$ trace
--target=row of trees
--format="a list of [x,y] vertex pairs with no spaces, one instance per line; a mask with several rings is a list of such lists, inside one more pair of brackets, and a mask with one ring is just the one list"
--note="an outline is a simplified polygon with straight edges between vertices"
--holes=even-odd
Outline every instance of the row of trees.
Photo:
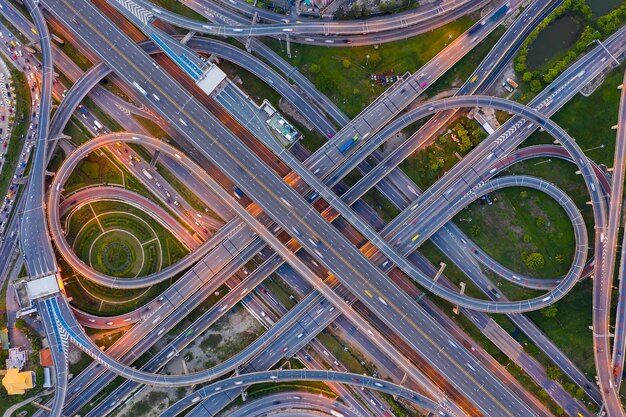
[[[601,33],[592,25],[592,12],[585,0],[566,0],[562,5],[553,12],[550,16],[540,23],[537,27],[525,40],[515,61],[515,71],[522,76],[522,80],[528,83],[532,92],[536,93],[542,90],[544,83],[551,83],[581,52],[585,50],[590,43],[601,37]],[[529,48],[543,30],[553,22],[566,14],[574,16],[581,21],[584,27],[575,44],[574,49],[569,51],[551,65],[550,68],[540,73],[536,71],[529,70],[527,64],[527,56]]]
[[605,35],[607,35],[613,32],[618,29],[626,18],[626,4],[622,4],[621,6],[606,15],[599,18],[597,22],[598,29]]

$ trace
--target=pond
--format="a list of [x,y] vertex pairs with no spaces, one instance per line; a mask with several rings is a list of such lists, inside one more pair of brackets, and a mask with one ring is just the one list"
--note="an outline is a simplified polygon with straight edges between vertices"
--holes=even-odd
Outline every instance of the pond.
[[527,60],[527,65],[529,70],[536,70],[541,69],[543,65],[566,52],[576,40],[580,34],[583,28],[582,24],[572,16],[566,15],[559,18],[553,22],[540,32],[538,36],[528,49]]
[[624,2],[624,0],[586,0],[586,2],[592,10],[594,16],[598,17],[606,14],[616,8]]

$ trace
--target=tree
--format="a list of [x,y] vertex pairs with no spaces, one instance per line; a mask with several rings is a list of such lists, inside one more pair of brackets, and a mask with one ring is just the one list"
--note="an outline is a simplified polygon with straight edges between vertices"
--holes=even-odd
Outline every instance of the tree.
[[538,227],[545,225],[545,218],[540,216],[536,218],[536,226],[540,226]]
[[523,199],[527,198],[528,194],[526,190],[524,190],[520,192],[520,198],[524,198]]
[[356,18],[360,18],[362,14],[362,11],[361,6],[360,8],[357,2],[353,3],[350,11],[352,16]]
[[319,73],[321,69],[319,65],[317,64],[313,64],[309,67],[309,71],[314,74],[315,74]]
[[546,368],[546,373],[548,377],[549,378],[553,380],[559,380],[563,375],[561,371],[558,367],[554,366],[550,366]]
[[480,227],[478,225],[474,225],[471,229],[470,234],[475,237],[479,235],[481,231]]
[[558,264],[562,264],[564,261],[564,255],[562,254],[558,254],[555,256],[555,260]]
[[[551,305],[547,307],[542,309],[541,312],[542,315],[547,318],[552,318],[556,317],[558,313],[558,309],[555,304],[551,304]],[[552,378],[550,379],[554,379],[556,378]]]
[[354,87],[352,91],[353,95],[357,95],[360,94],[360,90],[356,87]]
[[352,64],[350,60],[346,59],[343,59],[342,62],[342,64],[345,69],[349,69],[350,68]]
[[540,81],[538,80],[532,80],[530,83],[530,88],[533,93],[536,93],[541,91],[542,89],[542,85]]
[[322,73],[316,77],[315,84],[320,91],[325,92],[330,92],[336,89],[337,86],[336,81],[333,77],[326,73]]
[[535,270],[543,268],[545,264],[545,260],[542,254],[537,252],[536,252],[528,254],[524,258],[524,262],[527,267],[532,270]]
[[380,54],[377,52],[373,51],[368,54],[369,55],[368,64],[371,67],[376,67],[379,63],[380,65],[381,59]]
[[583,388],[582,387],[578,387],[575,392],[574,395],[578,400],[583,400],[585,396],[585,392]]
[[550,83],[559,75],[560,71],[556,68],[550,68],[543,77],[544,82],[549,83]]
[[529,71],[526,72],[525,71],[522,77],[522,78],[524,82],[530,82],[533,78],[533,73]]

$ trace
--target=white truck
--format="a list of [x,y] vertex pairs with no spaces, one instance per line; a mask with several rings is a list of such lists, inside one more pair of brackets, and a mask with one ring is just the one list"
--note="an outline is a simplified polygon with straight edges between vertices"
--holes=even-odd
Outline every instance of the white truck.
[[142,168],[142,173],[150,180],[154,179],[153,178],[153,176],[144,168],[143,170]]
[[147,96],[147,94],[146,90],[137,83],[138,82],[133,81],[132,83],[133,85],[142,95]]

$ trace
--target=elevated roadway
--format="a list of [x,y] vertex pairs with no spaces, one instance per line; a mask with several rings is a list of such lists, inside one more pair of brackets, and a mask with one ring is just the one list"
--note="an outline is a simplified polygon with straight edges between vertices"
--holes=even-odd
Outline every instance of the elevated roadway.
[[[272,36],[277,39],[288,38],[290,42],[297,43],[335,47],[378,45],[394,41],[403,40],[430,31],[464,16],[477,11],[488,3],[468,3],[451,11],[440,15],[436,18],[409,26],[396,28],[389,31],[366,34],[348,35],[336,35],[312,34],[300,36],[287,33]],[[251,25],[251,18],[237,13],[215,2],[210,2],[205,6],[196,1],[187,1],[186,5],[213,23],[238,27]],[[246,48],[257,51],[261,51],[265,49],[261,43],[256,41],[259,38],[249,37],[239,37],[238,39],[246,44]],[[296,18],[298,19],[283,19],[272,21],[265,21],[265,23],[285,23],[300,24],[307,21],[313,21],[319,24],[321,20],[317,19]],[[256,8],[261,13],[270,11]],[[269,58],[267,54],[261,53],[265,58]],[[428,4],[421,7],[428,7]]]
[[[181,132],[184,132],[192,143],[200,149],[205,146],[209,145],[208,141],[198,142],[196,138],[205,137],[211,137],[206,129],[207,123],[211,124],[212,116],[201,110],[197,107],[195,100],[191,99],[185,106],[183,103],[173,103],[173,108],[167,110],[161,109],[165,117],[169,117],[171,122],[175,124]],[[125,45],[128,42],[125,37],[120,37],[116,39],[114,44],[111,40],[111,33],[118,33],[114,31],[109,33],[106,40],[102,39],[104,42],[109,44],[105,50],[100,48],[102,44],[98,35],[94,39],[89,34],[89,41],[96,50],[100,52],[110,66],[115,69],[128,83],[129,77],[125,74],[127,69],[132,68],[135,63],[143,59],[141,53],[135,52],[136,48],[132,43]],[[73,6],[66,3],[54,2],[50,2],[46,4],[49,10],[69,27],[70,27],[78,33],[88,29],[91,34],[97,34],[98,30],[94,27],[92,22],[99,22],[98,27],[104,22],[100,16],[89,6],[81,2],[78,7],[81,7],[81,12],[76,14],[76,8],[68,14],[75,17],[80,20],[80,27],[76,28],[66,17],[65,13],[66,7],[73,8]],[[143,68],[148,68],[153,73],[147,86],[151,90],[156,87],[161,98],[160,103],[170,103],[172,91],[177,91],[181,88],[176,85],[171,83],[167,77],[163,77],[161,70],[154,68],[147,63]],[[230,134],[218,125],[213,125],[210,129],[213,133],[220,137],[220,142],[214,142],[211,146],[211,152],[207,152],[207,156],[219,165],[223,167],[228,158],[223,161],[221,159],[221,155],[217,154],[223,140],[229,140]],[[263,190],[261,184],[265,184],[278,187],[285,187],[281,180],[275,181],[269,178],[262,179],[257,175],[262,172],[264,177],[266,172],[261,166],[255,178],[259,178],[259,181],[255,180],[248,182],[247,180],[239,181],[240,185],[244,183],[249,184],[246,188],[250,186],[256,187],[258,191]],[[252,167],[257,167],[257,164],[251,160],[247,160],[250,154],[247,149],[243,148],[236,151],[242,164],[241,167],[245,170]],[[193,121],[197,111],[202,111],[203,128]],[[128,52],[133,51],[133,64],[127,68]],[[285,189],[285,193],[281,192],[284,198],[291,198],[289,194],[294,192]],[[145,77],[139,74],[133,74],[130,79],[144,79]],[[214,191],[223,197],[224,191],[218,186]],[[275,249],[280,250],[283,246],[274,239]],[[124,55],[118,55],[118,49],[123,46],[124,51]],[[229,204],[240,207],[231,197]],[[341,304],[341,300],[334,296],[333,302]],[[120,72],[118,65],[121,64],[126,68]],[[176,114],[181,114],[178,121],[174,118]],[[328,297],[333,297],[333,293],[323,294]],[[293,204],[307,204],[296,202],[299,200],[293,200]],[[288,219],[284,214],[277,217]],[[252,219],[247,219],[252,222],[256,227],[256,222]],[[283,225],[282,227],[290,228],[290,225]],[[297,260],[293,259],[290,261],[295,264]],[[154,76],[161,78],[157,82]],[[182,113],[187,120],[181,118]],[[194,132],[198,127],[202,130]],[[157,103],[157,108],[163,106]],[[116,55],[113,59],[111,52]],[[226,172],[230,172],[230,169],[225,169]],[[81,37],[87,34],[81,33]],[[249,215],[244,209],[245,215]],[[301,218],[304,216],[297,216],[296,217]],[[305,275],[311,274],[306,272]]]
[[[436,411],[441,409],[441,405],[427,398],[408,389],[386,381],[362,375],[353,374],[329,371],[318,371],[298,370],[299,374],[281,371],[270,371],[263,373],[263,378],[254,373],[233,377],[210,385],[213,393],[226,389],[232,384],[233,389],[244,384],[285,380],[321,380],[353,384],[378,390],[407,399],[421,408],[425,408],[430,411]],[[56,339],[60,340],[71,341],[84,349],[83,343],[92,347],[88,351],[90,355],[99,356],[95,351],[101,351],[84,334],[78,325],[69,323],[73,318],[63,297],[54,297],[38,301],[38,309],[47,311],[48,320],[60,326],[55,330]],[[177,376],[165,376],[157,374],[146,374],[151,376],[152,380],[142,380],[140,371],[110,361],[102,363],[109,367],[115,372],[130,379],[156,386],[165,386],[172,383],[173,379],[177,379],[181,382],[173,384],[179,386],[194,385],[193,380],[197,377],[196,373]],[[265,343],[272,338],[279,326],[274,326],[254,343]],[[201,392],[195,392],[185,408],[200,400],[192,401],[194,397],[205,395]],[[239,355],[248,355],[242,352],[228,361],[235,362],[240,360]],[[180,407],[188,403],[183,398],[176,407]],[[213,372],[210,370],[198,372],[198,374]],[[299,309],[300,302],[290,313]],[[325,374],[325,379],[320,378],[320,372]],[[302,303],[302,308],[307,307],[308,303]],[[215,378],[211,376],[207,381]],[[221,364],[216,367],[226,366]],[[122,372],[123,367],[127,370]],[[251,344],[246,350],[251,348]],[[170,352],[171,356],[175,352]]]
[[58,269],[49,237],[45,211],[45,172],[47,159],[46,155],[50,117],[53,74],[53,67],[49,33],[43,15],[36,2],[32,0],[25,1],[39,34],[42,59],[42,66],[41,99],[37,135],[31,170],[25,194],[26,202],[23,211],[20,232],[21,249],[26,262],[27,272],[31,278],[41,277],[56,273]]
[[189,249],[194,249],[198,247],[198,243],[191,236],[188,230],[173,215],[158,204],[138,193],[121,187],[103,186],[104,187],[89,188],[81,190],[60,202],[59,214],[62,219],[68,212],[73,212],[93,202],[100,201],[115,201],[130,205],[145,212],[172,234]]
[[[41,10],[38,3],[34,0],[25,0],[24,2],[35,24],[39,37],[39,42],[41,49],[41,99],[38,117],[38,127],[32,165],[24,197],[24,203],[20,226],[20,244],[29,278],[38,278],[57,273],[58,269],[53,249],[49,237],[47,226],[45,208],[45,173],[47,162],[47,152],[50,116],[52,100],[53,66],[49,32]],[[50,340],[56,383],[52,409],[49,417],[60,417],[65,398],[68,378],[67,344],[58,339]],[[47,335],[53,335],[55,323],[49,320],[45,320],[44,328]]]
[[[419,107],[411,112],[403,119],[402,123],[410,123],[437,111],[464,106],[493,105],[505,110],[522,112],[523,106],[510,103],[500,99],[484,98],[467,98],[445,99],[440,102],[426,104]],[[280,149],[274,148],[278,155],[285,160],[288,164],[293,169],[310,184],[317,180],[317,194],[325,198],[335,204],[340,205],[333,196],[329,194],[331,191],[324,190],[325,186],[321,184],[317,178],[309,172],[301,165],[296,165],[296,160],[288,153]],[[576,261],[566,279],[561,282],[559,287],[555,290],[559,296],[557,299],[563,296],[567,291],[575,282],[579,274],[578,270],[580,261],[584,262],[586,254],[579,250],[577,253]],[[149,277],[139,282],[126,280],[122,281],[105,277],[96,277],[92,275],[93,279],[97,279],[102,285],[125,285],[137,287],[134,285],[144,285],[147,283],[154,282],[153,277]],[[520,311],[525,308],[541,308],[553,301],[552,298],[541,297],[541,301],[539,298],[532,302],[525,301],[524,305],[529,307],[520,307],[520,302],[511,307],[509,311]],[[540,121],[543,117],[536,112],[534,116],[538,124],[555,131],[559,132],[555,125],[547,122]],[[393,262],[397,264],[400,262],[405,268],[411,271],[410,275],[416,279],[419,279],[420,275],[416,269],[411,266],[405,261],[401,261]],[[442,294],[449,295],[448,300],[464,306],[464,302],[459,302],[458,298],[465,298],[444,289]],[[344,206],[341,213],[351,221],[359,222],[360,218],[355,215],[351,214],[350,209]],[[367,231],[366,238],[375,239],[374,235],[371,230],[368,233],[364,222],[360,222],[358,228],[362,233]],[[560,129],[558,140],[565,144],[569,144],[573,143],[564,132]],[[92,146],[87,146],[70,159],[80,160],[83,154],[92,150]],[[430,288],[436,288],[431,283],[430,278],[426,277],[422,275],[422,284]],[[58,185],[63,183],[61,175],[57,175],[51,196],[53,196]],[[52,208],[49,213],[51,218],[59,218]],[[374,145],[378,143],[374,138],[368,144]],[[528,109],[526,116],[530,119],[532,112]],[[63,252],[71,259],[72,254],[64,250]],[[482,308],[489,310],[495,303],[491,303],[491,305]],[[56,239],[59,235],[55,231],[52,236]],[[55,200],[51,200],[51,207],[55,206],[54,202]],[[194,172],[191,167],[187,167],[190,172]],[[95,142],[89,145],[95,146]],[[481,300],[480,303],[488,303]],[[473,308],[477,308],[475,303]],[[572,152],[571,148],[567,150]]]
[[314,416],[319,416],[319,412],[331,417],[333,410],[340,413],[346,417],[363,417],[351,409],[336,401],[327,397],[302,391],[292,391],[283,393],[268,395],[258,399],[249,401],[245,404],[232,412],[230,417],[244,417],[264,415],[280,415],[279,413],[287,412],[291,411],[303,415],[308,412],[314,412]]
[[[593,315],[592,319],[594,354],[597,376],[605,406],[609,416],[614,417],[625,415],[618,390],[618,377],[617,372],[621,373],[623,366],[623,340],[617,340],[612,361],[610,339],[612,335],[610,329],[612,295],[617,249],[618,235],[622,219],[622,203],[624,182],[626,151],[626,94],[624,87],[626,83],[626,73],[622,85],[622,92],[618,119],[618,123],[611,188],[607,222],[600,222],[596,219],[594,248],[597,260],[594,267]],[[617,317],[616,325],[621,327],[620,334],[623,339],[625,326],[624,319]]]
[[[267,142],[267,145],[304,181],[311,186],[317,195],[326,201],[344,218],[349,222],[383,254],[418,283],[435,294],[451,302],[468,308],[490,312],[519,312],[542,308],[563,297],[579,279],[587,254],[587,243],[586,236],[577,235],[577,243],[573,264],[564,279],[553,289],[543,296],[521,302],[495,302],[473,299],[458,294],[440,286],[408,262],[404,257],[410,251],[404,251],[404,256],[393,248],[391,244],[397,244],[398,240],[390,234],[379,235],[359,216],[330,190],[313,174],[288,152]],[[534,122],[553,135],[573,157],[581,171],[594,200],[598,204],[603,200],[591,165],[580,149],[564,130],[538,112],[517,103],[493,97],[475,96],[471,97],[458,97],[430,102],[417,107],[405,116],[408,120],[415,121],[438,111],[461,107],[490,107],[518,114]],[[442,226],[467,205],[467,197],[474,197],[474,194],[461,195],[451,209],[437,218],[430,232],[433,233]],[[424,238],[418,235],[418,241],[423,242]],[[373,138],[371,143],[377,143]]]
[[[195,140],[191,138],[195,138],[204,136],[201,132],[198,136],[198,134],[190,134],[192,130],[199,128],[199,127],[193,120],[195,110],[189,111],[195,106],[195,102],[191,99],[185,107],[185,117],[192,117],[188,120],[179,119],[184,121],[182,122],[176,120],[172,120],[178,127],[182,131],[188,133],[189,140],[193,141]],[[74,29],[78,32],[84,32],[84,29],[84,28],[89,27],[89,31],[93,33],[98,31],[93,27],[91,22],[100,21],[99,17],[88,10],[82,8],[80,13],[73,12],[69,14],[77,16],[77,20],[80,16],[81,23],[80,27],[83,29]],[[154,88],[161,93],[161,97],[166,97],[160,102],[164,104],[156,106],[161,108],[164,106],[166,99],[168,103],[170,99],[169,91],[175,91],[177,87],[174,85],[169,84],[165,90],[169,90],[164,92],[165,86],[167,83],[167,78],[159,80],[156,84],[151,82],[149,88]],[[257,198],[262,201],[263,196],[259,195],[258,190],[261,190],[261,188],[255,191],[254,187],[259,187],[259,183],[255,184],[256,180],[248,177],[245,181],[238,181],[241,185],[246,184],[250,184],[245,192],[253,194],[255,201]],[[291,198],[290,190],[282,190],[280,193],[283,198],[288,199],[289,203],[293,207],[298,207],[298,210],[302,210],[300,200],[294,199]],[[65,18],[61,12],[67,4],[61,4],[57,3],[49,3],[54,5],[54,7],[49,7],[50,11],[57,16],[62,20]],[[218,156],[216,153],[220,147],[221,140],[228,140],[229,136],[227,132],[221,132],[225,135],[219,135],[221,139],[220,142],[214,142],[212,149],[212,154],[215,162]],[[372,268],[368,267],[368,263],[363,263],[356,269],[366,271],[364,270],[369,270],[367,274],[368,277],[376,276],[377,272],[373,271]],[[282,182],[275,182],[270,179],[272,178],[264,178],[264,181],[261,181],[262,184],[271,184],[272,187],[278,187],[277,190],[281,187],[285,187]],[[287,221],[287,217],[289,216],[277,215],[277,219],[280,218],[279,222],[286,223],[280,225],[284,228],[291,229],[291,224],[285,224],[292,219],[290,217]],[[171,114],[175,114],[183,108],[178,102],[174,108],[167,111],[163,111],[164,115]],[[116,56],[115,60],[109,60],[110,65],[114,61],[115,65],[119,65],[124,62],[124,56]],[[258,169],[255,169],[256,178],[267,175],[264,171],[262,167],[258,167]],[[237,151],[239,158],[247,159],[248,157],[245,149],[238,150]],[[251,167],[256,166],[252,163],[247,163],[253,161],[242,161],[243,163],[242,169],[244,170],[243,173],[245,173],[246,167]],[[115,53],[115,49],[117,45],[114,45],[110,42],[105,41],[105,43],[109,43],[109,50],[112,52],[108,52],[106,55],[113,53]],[[148,71],[152,71],[152,76],[162,77],[157,68],[153,71],[151,67]],[[317,230],[324,230],[319,227],[325,227],[323,222],[318,225],[317,223],[314,227]],[[204,114],[202,118],[206,124],[206,120],[211,120],[210,116]],[[272,190],[266,190],[267,196],[266,198],[271,197],[273,193]],[[227,160],[229,164],[231,163],[228,157],[224,159],[226,160],[220,161],[223,167]],[[94,40],[96,40],[96,45],[101,41],[97,40],[90,37],[90,41],[94,46]],[[126,50],[131,51],[133,46],[125,45],[124,48]],[[277,246],[274,250],[279,250],[280,245],[273,241],[273,246]],[[215,129],[211,129],[217,134],[221,129],[217,126]],[[117,42],[121,40],[116,38],[116,44],[120,45],[124,43],[123,41]],[[130,80],[131,79],[137,78],[137,79],[141,78],[136,74],[131,76]],[[123,74],[134,64],[129,65],[131,66],[122,71],[117,71]],[[141,60],[141,54],[135,54],[136,56],[134,58]],[[331,231],[329,230],[322,234],[326,235],[326,232],[332,237]],[[310,215],[309,220],[315,219],[314,215]],[[335,263],[326,261],[327,266]],[[247,220],[256,225],[253,220],[248,218]],[[307,269],[302,269],[303,266],[298,265],[305,273]],[[346,275],[339,271],[338,276]],[[236,143],[230,144],[235,147],[238,145]],[[225,172],[233,172],[229,169],[226,169]],[[299,227],[306,227],[302,224],[298,224]],[[292,260],[292,264],[296,264],[296,260]],[[301,218],[304,217],[300,215],[295,217]],[[248,213],[239,213],[242,215],[246,215]],[[67,22],[68,26],[71,26],[71,23]],[[104,57],[104,51],[100,49],[102,53]],[[310,246],[307,250],[313,250]],[[361,293],[361,291],[355,291],[355,293]],[[145,68],[149,68],[149,65],[143,67]],[[325,254],[329,256],[330,251]],[[390,293],[394,293],[394,291],[387,291]],[[342,303],[339,300],[336,301],[340,304]],[[128,77],[128,75],[123,75],[123,77]],[[196,146],[201,145],[196,142]],[[215,191],[219,193],[219,190],[216,189]],[[366,303],[372,303],[366,300]],[[100,48],[99,44],[96,49]],[[187,121],[191,122],[191,124],[187,123]],[[355,260],[359,259],[358,256]],[[85,15],[85,18],[81,17]],[[126,78],[128,82],[129,78]],[[151,78],[152,81],[155,78]],[[269,207],[266,204],[265,207]],[[304,275],[308,275],[306,272]],[[397,320],[393,321],[397,323]],[[391,323],[392,326],[395,323]],[[69,6],[70,8],[73,6]],[[192,124],[194,127],[192,128]]]
[[433,412],[443,417],[450,416],[445,408],[441,408],[439,404],[408,389],[389,382],[358,374],[321,370],[282,370],[280,371],[270,371],[251,373],[232,377],[222,381],[211,384],[189,395],[173,405],[162,413],[159,417],[172,417],[187,409],[200,400],[209,398],[219,392],[228,390],[237,389],[247,385],[264,382],[299,381],[325,381],[360,386],[400,397],[411,402],[422,410]]
[[[165,147],[162,141],[156,139],[150,140],[132,139],[132,134],[121,133],[101,137],[78,148],[67,157],[63,164],[57,171],[51,185],[48,200],[48,216],[50,228],[50,234],[60,252],[73,268],[86,278],[102,285],[117,288],[141,288],[164,281],[192,266],[223,242],[244,226],[240,223],[230,222],[223,227],[209,239],[176,263],[151,274],[131,279],[112,277],[95,270],[80,259],[75,253],[65,238],[64,232],[60,219],[61,196],[63,186],[79,162],[87,155],[100,147],[131,138],[131,142],[140,142],[158,148],[177,160],[176,155],[180,155],[179,151],[170,146]],[[231,246],[240,246],[234,240]]]
[[[249,60],[249,56],[239,49],[222,43],[217,41],[192,38],[191,42],[197,41],[202,50],[211,53],[215,53],[215,48],[212,48],[210,44],[214,43],[218,51],[224,50],[224,44],[226,47],[226,53],[223,52],[219,53],[223,56],[228,54],[228,59],[241,65],[252,71],[259,76],[263,72],[255,71],[256,65],[254,61],[259,61],[254,58]],[[533,3],[533,7],[527,8],[516,22],[509,30],[515,33],[518,33],[518,38],[533,25],[529,24],[532,22],[531,16],[539,17],[552,10],[556,5],[551,5],[552,7],[545,9],[540,16],[536,15],[546,6],[545,2],[538,1]],[[479,81],[473,84],[478,85],[484,79],[493,67],[492,63],[488,66],[484,63],[490,61],[490,59],[486,59],[481,65],[488,67],[484,70],[477,69],[475,73],[481,75]],[[496,45],[487,58],[503,54],[502,50],[507,50],[502,45],[507,43],[502,41],[507,37],[505,33],[505,37],[500,41]],[[68,102],[67,100],[62,104],[62,108],[58,111],[55,117],[59,115],[64,115],[58,119],[53,119],[53,127],[56,120],[64,120],[69,118],[70,112],[64,112],[65,107],[63,106]],[[94,75],[93,79],[87,76],[84,78],[90,78],[93,84],[97,83],[97,77],[103,74],[95,67],[90,73],[93,71]],[[270,84],[275,88],[280,83],[275,81],[276,77]],[[287,97],[284,90],[277,89],[282,95]],[[515,274],[511,273],[507,275],[514,276],[513,281],[514,283],[516,279]],[[542,288],[542,283],[537,283],[536,288]],[[153,46],[148,49],[149,51],[156,50],[156,47]],[[522,23],[521,29],[517,27],[519,23]],[[74,101],[75,96],[71,93],[70,95]],[[465,87],[469,84],[469,80],[464,86]],[[500,265],[494,264],[497,269]],[[208,49],[205,45],[209,43]],[[496,272],[505,272],[504,270]],[[282,81],[281,77],[277,78]],[[501,62],[501,61],[496,59],[496,61]],[[529,284],[532,285],[532,280]],[[342,173],[347,171],[343,170]],[[558,6],[558,2],[555,2]],[[383,163],[379,167],[384,165]],[[517,281],[521,281],[518,278]],[[549,286],[551,284],[545,284]]]
[[[116,370],[121,373],[121,369],[125,369],[125,372],[130,372],[135,373],[129,369],[131,368],[123,368],[118,366],[114,363],[103,359],[104,355],[102,355],[95,345],[88,346],[90,343],[89,339],[77,331],[77,326],[73,326],[65,321],[65,320],[69,321],[70,319],[66,313],[65,315],[65,319],[56,319],[58,322],[59,320],[63,323],[62,326],[70,335],[70,339],[79,344],[82,349],[86,349],[85,351],[97,358],[97,360],[104,364],[108,367]],[[531,183],[527,181],[525,182],[523,178],[521,179],[509,179],[508,184],[517,186],[524,185],[531,185]],[[545,190],[548,188],[545,184],[543,186],[541,180],[534,180],[539,182],[537,182],[537,188]],[[497,182],[501,182],[503,185],[494,185],[496,188],[500,186],[506,186],[506,179],[498,179]],[[249,347],[251,349],[259,350],[255,343]],[[485,188],[485,193],[492,190],[488,188]],[[63,312],[62,311],[58,311],[59,316],[61,316]],[[247,349],[246,348],[246,352],[241,353],[248,356]],[[574,212],[579,215],[574,205]],[[55,307],[53,303],[53,311],[57,311]],[[262,339],[259,343],[266,343]],[[232,360],[239,360],[239,358],[237,357]],[[171,357],[171,353],[167,355]],[[195,375],[195,377],[199,377],[199,375]],[[119,139],[114,137],[115,138],[111,140]],[[171,381],[166,382],[171,384]],[[166,379],[170,379],[167,376]],[[142,381],[146,383],[146,380]],[[191,376],[186,376],[187,378]]]
[[[228,25],[219,25],[197,21],[187,17],[173,13],[146,0],[134,0],[127,2],[120,0],[108,0],[110,4],[116,3],[133,11],[144,19],[146,24],[156,18],[188,30],[211,35],[239,37],[278,35],[332,35],[364,35],[394,30],[411,26],[424,22],[428,22],[431,29],[441,25],[441,16],[458,8],[463,8],[464,13],[475,10],[485,5],[487,1],[463,0],[452,0],[446,3],[445,8],[439,5],[435,6],[418,7],[410,12],[362,20],[344,21],[300,21],[292,23],[262,24],[249,24],[245,26],[235,27]],[[324,42],[329,45],[335,42]]]
[[[128,140],[137,142],[142,136],[135,136],[131,134],[112,134],[108,136],[104,136],[93,140],[94,144],[96,143],[99,145],[105,144],[109,142],[113,143],[112,142],[120,140]],[[86,152],[90,152],[91,148],[88,148]],[[164,154],[167,154],[167,151],[163,151]],[[151,144],[152,146],[156,146],[155,144]],[[145,143],[149,143],[147,140]]]

